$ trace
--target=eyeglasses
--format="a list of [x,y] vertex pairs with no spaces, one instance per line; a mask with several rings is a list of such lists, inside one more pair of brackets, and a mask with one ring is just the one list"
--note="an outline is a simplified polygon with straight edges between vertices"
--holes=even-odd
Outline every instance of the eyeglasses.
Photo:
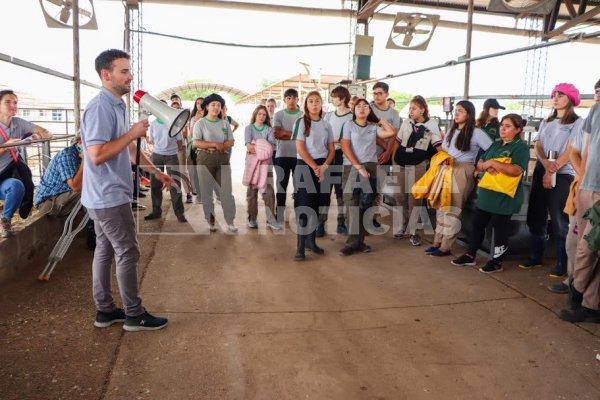
[[374,94],[372,95],[376,96],[380,96],[385,95],[385,92],[380,91],[378,92],[376,91],[372,93]]
[[367,104],[361,103],[357,105],[356,104],[355,108],[359,108],[362,109],[371,107]]

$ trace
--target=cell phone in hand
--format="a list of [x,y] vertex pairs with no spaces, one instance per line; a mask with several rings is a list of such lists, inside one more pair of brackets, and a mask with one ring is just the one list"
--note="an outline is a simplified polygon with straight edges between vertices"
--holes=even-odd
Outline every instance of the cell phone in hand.
[[32,137],[33,133],[31,132],[27,132],[29,133],[24,133],[21,137],[21,141],[28,141],[33,139]]

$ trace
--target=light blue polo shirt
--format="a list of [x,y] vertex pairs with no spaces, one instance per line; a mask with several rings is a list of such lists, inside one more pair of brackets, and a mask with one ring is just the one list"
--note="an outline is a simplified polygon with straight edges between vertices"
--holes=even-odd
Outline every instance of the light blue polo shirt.
[[150,125],[147,136],[154,143],[153,148],[153,153],[165,156],[170,156],[177,155],[178,149],[177,141],[182,141],[182,133],[180,132],[174,137],[169,137],[169,127],[165,125],[162,121],[155,119]]
[[81,202],[86,208],[95,209],[101,209],[114,207],[130,203],[133,195],[133,181],[129,151],[127,147],[110,160],[98,165],[93,164],[87,150],[88,146],[101,145],[117,139],[129,130],[129,122],[124,101],[103,88],[87,105],[81,120],[81,136],[84,149],[84,169]]

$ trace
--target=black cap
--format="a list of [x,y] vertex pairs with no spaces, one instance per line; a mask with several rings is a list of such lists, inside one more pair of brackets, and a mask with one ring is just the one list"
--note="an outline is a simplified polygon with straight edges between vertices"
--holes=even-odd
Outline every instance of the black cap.
[[204,100],[202,106],[203,109],[206,110],[209,104],[216,101],[220,103],[222,108],[225,104],[225,100],[218,94],[214,93],[204,98]]
[[485,100],[483,107],[485,109],[492,108],[496,109],[500,109],[505,110],[506,108],[500,105],[496,99],[490,98],[492,99],[489,99]]

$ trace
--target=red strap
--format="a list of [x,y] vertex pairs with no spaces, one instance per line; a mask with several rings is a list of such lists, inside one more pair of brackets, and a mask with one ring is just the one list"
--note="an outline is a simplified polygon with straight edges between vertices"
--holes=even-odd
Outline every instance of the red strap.
[[[15,163],[18,164],[18,157],[16,149],[14,147],[8,149]],[[0,125],[0,133],[6,142],[10,139],[2,127]]]

